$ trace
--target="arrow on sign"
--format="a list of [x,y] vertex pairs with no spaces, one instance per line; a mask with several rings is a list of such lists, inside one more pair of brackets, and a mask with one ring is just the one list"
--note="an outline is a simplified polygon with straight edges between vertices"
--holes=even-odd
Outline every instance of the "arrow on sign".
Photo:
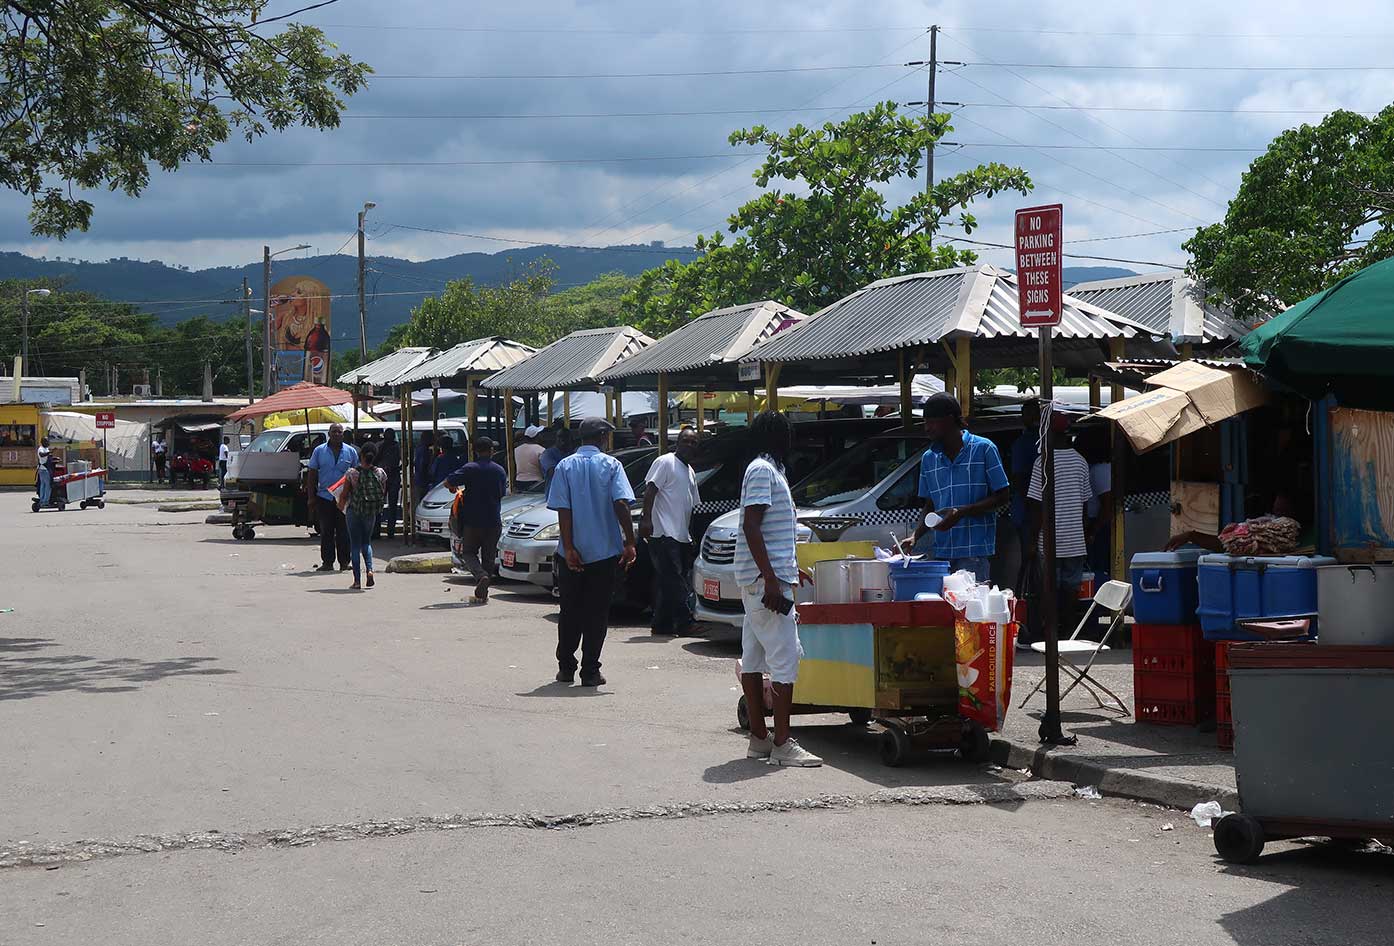
[[1049,319],[1054,318],[1055,314],[1054,310],[1028,310],[1025,314],[1025,320],[1030,321],[1040,319]]

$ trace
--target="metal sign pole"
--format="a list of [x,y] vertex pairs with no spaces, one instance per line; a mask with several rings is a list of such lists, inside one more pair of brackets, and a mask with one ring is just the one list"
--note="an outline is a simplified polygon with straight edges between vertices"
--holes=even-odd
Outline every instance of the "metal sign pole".
[[1039,329],[1042,409],[1041,413],[1043,430],[1040,437],[1040,449],[1043,460],[1042,521],[1041,619],[1045,637],[1046,687],[1047,708],[1037,733],[1043,742],[1056,743],[1063,741],[1060,716],[1059,656],[1057,618],[1057,592],[1055,470],[1052,419],[1053,389],[1052,330],[1049,325]]

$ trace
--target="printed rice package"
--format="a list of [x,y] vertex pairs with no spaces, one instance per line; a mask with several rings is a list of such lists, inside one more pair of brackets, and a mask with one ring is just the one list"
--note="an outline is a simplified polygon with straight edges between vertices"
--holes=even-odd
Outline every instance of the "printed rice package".
[[1017,623],[969,622],[960,611],[956,616],[955,631],[956,658],[959,689],[959,712],[962,717],[975,720],[989,731],[1000,730],[1009,707],[1015,642],[1019,627]]

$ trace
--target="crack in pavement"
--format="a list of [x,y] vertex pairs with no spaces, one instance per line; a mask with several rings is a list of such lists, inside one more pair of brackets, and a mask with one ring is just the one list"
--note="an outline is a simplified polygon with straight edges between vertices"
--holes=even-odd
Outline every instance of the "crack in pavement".
[[799,799],[719,803],[714,802],[604,808],[579,813],[554,815],[532,813],[425,816],[272,830],[246,834],[207,831],[182,834],[139,835],[128,839],[85,839],[63,844],[33,845],[26,842],[0,844],[0,868],[53,867],[140,854],[193,850],[208,850],[232,853],[262,848],[294,848],[332,841],[349,841],[425,832],[480,828],[507,828],[531,830],[570,830],[624,822],[797,811],[842,810],[886,806],[1005,804],[1070,798],[1074,787],[1068,782],[1036,781],[1032,782],[947,786],[922,789],[883,790],[863,795],[828,794]]

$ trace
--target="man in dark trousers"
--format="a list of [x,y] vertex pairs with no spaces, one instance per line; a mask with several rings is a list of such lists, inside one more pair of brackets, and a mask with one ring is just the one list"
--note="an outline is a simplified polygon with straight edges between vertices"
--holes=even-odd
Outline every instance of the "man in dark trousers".
[[692,465],[698,453],[699,439],[695,429],[688,427],[679,432],[673,451],[655,458],[646,476],[643,516],[639,530],[640,537],[646,541],[654,575],[654,604],[651,628],[653,634],[664,635],[694,634],[696,630],[694,613],[691,602],[692,589],[689,577],[690,521],[693,510],[700,498]]
[[448,476],[445,481],[458,492],[455,509],[460,545],[459,556],[476,581],[473,602],[486,604],[501,530],[500,502],[507,491],[507,475],[503,468],[493,461],[494,443],[488,438],[480,436],[475,439],[475,460],[465,464]]
[[358,451],[353,445],[345,443],[343,425],[331,424],[328,433],[328,441],[315,447],[307,464],[308,476],[307,482],[308,510],[317,524],[320,539],[321,565],[318,571],[334,571],[336,556],[340,570],[349,569],[349,544],[346,519],[329,487],[337,483],[347,472],[358,464]]
[[601,449],[608,446],[613,426],[601,417],[585,418],[580,427],[581,446],[557,465],[548,488],[548,508],[558,511],[560,535],[554,574],[561,600],[557,653],[558,667],[557,682],[575,682],[577,646],[581,646],[581,686],[593,687],[607,683],[600,671],[600,657],[607,632],[611,597],[618,570],[629,567],[635,559],[635,543],[630,505],[635,497],[620,462]]
[[401,489],[401,466],[400,445],[392,429],[388,428],[384,433],[377,461],[379,466],[387,476],[385,522],[386,536],[392,539],[400,513],[399,500]]

